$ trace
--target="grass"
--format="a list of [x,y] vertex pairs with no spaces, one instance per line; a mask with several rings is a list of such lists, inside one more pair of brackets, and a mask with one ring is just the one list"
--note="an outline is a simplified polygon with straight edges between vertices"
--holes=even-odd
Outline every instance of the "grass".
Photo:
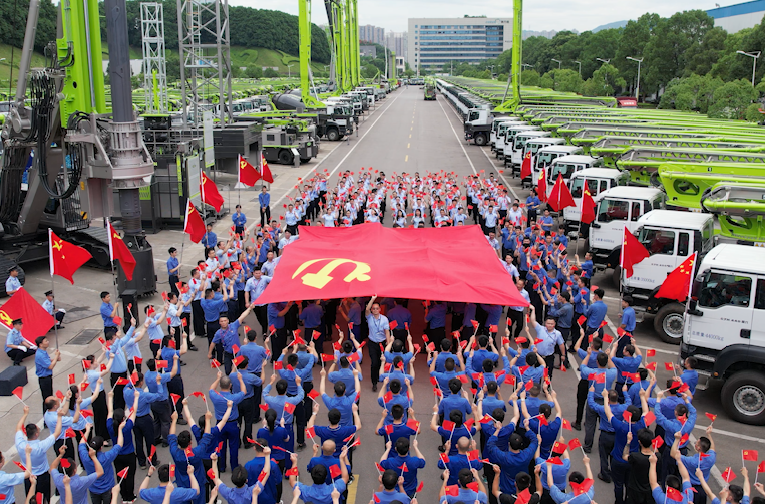
[[[6,59],[0,62],[0,99],[6,99],[5,94],[8,93],[9,80],[11,75],[11,60],[13,55],[13,77],[14,81],[12,86],[11,95],[15,93],[15,84],[18,77],[18,70],[21,57],[21,48],[12,48],[12,46],[5,44],[0,44],[0,59],[4,58]],[[45,59],[41,53],[33,53],[31,67],[43,67]]]

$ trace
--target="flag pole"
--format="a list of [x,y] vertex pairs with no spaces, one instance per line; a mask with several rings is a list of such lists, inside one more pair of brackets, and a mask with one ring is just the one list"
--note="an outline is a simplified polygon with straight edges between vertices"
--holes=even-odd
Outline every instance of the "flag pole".
[[109,237],[108,242],[109,247],[110,263],[113,282],[115,293],[115,303],[119,298],[117,280],[117,276],[115,271],[114,262],[113,248],[112,241],[113,239],[111,233],[114,230],[109,217],[106,222],[107,222],[107,232]]
[[[48,230],[49,246],[49,254],[50,272],[51,286],[51,290],[54,295],[55,300],[54,286],[53,273],[54,269],[53,267],[52,244],[51,235],[52,231],[50,227]],[[58,333],[57,330],[58,322],[55,318],[55,311],[54,314],[54,322],[55,340],[56,348],[58,351],[59,347]]]

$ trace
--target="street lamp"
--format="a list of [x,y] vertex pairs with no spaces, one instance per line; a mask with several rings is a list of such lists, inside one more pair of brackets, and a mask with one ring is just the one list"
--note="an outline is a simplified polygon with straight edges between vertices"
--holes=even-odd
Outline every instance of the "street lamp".
[[558,69],[562,68],[561,67],[561,60],[560,60],[553,58],[552,57],[551,61],[559,63],[558,64]]
[[754,88],[755,84],[756,60],[760,57],[761,53],[760,51],[759,51],[752,53],[747,52],[739,50],[736,53],[748,56],[753,58],[753,63],[752,84]]
[[645,58],[642,58],[626,57],[626,59],[638,62],[637,87],[636,85],[636,100],[640,101],[639,100],[640,79],[640,75],[641,65],[644,59]]
[[291,66],[293,66],[296,64],[289,64],[288,67],[288,78],[291,78]]
[[578,64],[579,72],[580,78],[581,76],[581,65],[582,65],[581,61],[579,61],[575,60],[574,62]]
[[596,58],[596,60],[603,62],[605,64],[610,64],[611,59]]
[[522,67],[526,68],[527,67],[532,68],[535,66],[532,64],[522,63]]

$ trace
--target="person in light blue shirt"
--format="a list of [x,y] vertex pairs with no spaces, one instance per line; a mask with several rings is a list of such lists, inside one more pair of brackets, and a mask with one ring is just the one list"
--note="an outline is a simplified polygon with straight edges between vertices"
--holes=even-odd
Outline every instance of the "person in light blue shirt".
[[[308,300],[306,306],[299,305],[299,320],[303,322],[304,328],[305,339],[309,341],[314,338],[316,348],[322,349],[324,345],[324,310],[321,305],[319,300]],[[313,338],[313,331],[317,331],[320,333],[317,337]]]
[[[0,494],[4,495],[3,504],[15,504],[14,487],[23,483],[30,478],[32,465],[31,458],[32,446],[28,444],[25,450],[25,471],[16,473],[10,473],[0,470]],[[4,468],[6,461],[4,456],[0,455],[0,468]],[[50,494],[50,484],[48,480],[48,494]],[[82,504],[78,502],[75,504]]]
[[267,349],[255,342],[258,333],[252,329],[246,333],[246,340],[244,345],[240,347],[239,355],[246,357],[248,360],[247,372],[260,376],[262,369],[263,361],[268,358],[268,353]]
[[603,330],[601,326],[605,319],[608,309],[606,304],[602,300],[605,293],[603,289],[599,288],[592,291],[594,301],[587,309],[584,314],[587,318],[586,325],[586,335],[593,334],[597,332],[599,336],[603,337]]
[[9,297],[14,295],[22,286],[18,278],[19,271],[18,267],[14,266],[8,270],[9,276],[5,283],[6,293]]
[[640,349],[631,337],[626,334],[620,338],[629,341],[623,348],[623,357],[617,357],[617,345],[611,345],[609,355],[617,370],[616,387],[620,401],[624,401],[624,396],[622,392],[622,386],[626,384],[629,388],[635,381],[630,375],[637,372],[642,362],[642,353]]
[[[230,504],[250,504],[258,499],[258,497],[263,491],[268,479],[272,477],[270,473],[271,465],[267,454],[263,472],[262,481],[256,481],[254,485],[248,485],[248,471],[242,466],[232,469],[231,482],[235,486],[231,487],[222,482],[217,471],[217,466],[213,461],[213,469],[215,476],[214,482],[219,494]],[[270,448],[266,447],[265,449],[270,454]]]
[[[290,438],[287,442],[287,448],[290,452],[294,450],[294,430],[293,426],[295,410],[298,404],[302,402],[305,396],[305,392],[302,386],[298,387],[296,396],[289,396],[286,394],[287,390],[287,383],[284,379],[277,380],[277,375],[272,373],[270,383],[263,388],[263,396],[267,405],[277,413],[280,423],[283,418],[285,428],[288,433]],[[271,389],[275,382],[276,396],[270,395]],[[299,386],[302,382],[299,376],[295,379]]]
[[389,323],[396,322],[396,327],[391,331],[394,337],[401,340],[405,339],[408,332],[407,327],[411,327],[412,321],[411,312],[403,304],[405,300],[398,298],[394,298],[394,305],[386,313]]
[[[65,495],[65,476],[69,478],[68,485],[71,492],[73,504],[87,504],[88,490],[95,482],[99,478],[103,475],[104,470],[97,458],[96,453],[92,448],[87,451],[94,466],[94,473],[81,476],[76,474],[77,470],[77,466],[74,459],[69,457],[65,458],[66,462],[61,464],[61,469],[57,470],[59,465],[64,459],[64,450],[60,450],[58,456],[51,464],[50,472],[54,483],[60,495]],[[83,437],[79,443],[86,444],[86,439]]]
[[430,304],[425,310],[425,321],[428,325],[426,332],[430,340],[438,347],[440,346],[440,342],[445,338],[445,327],[447,307],[445,302],[438,301]]
[[[553,463],[548,460],[546,461],[547,469],[547,482],[551,497],[556,504],[562,504],[567,501],[570,504],[584,504],[591,503],[594,497],[594,484],[584,493],[577,495],[572,491],[568,493],[564,493],[555,485],[552,467]],[[585,476],[576,470],[570,474],[568,480],[570,484],[580,484],[585,481]],[[589,457],[585,456],[583,460],[586,470],[586,478],[592,481],[593,477]]]
[[229,374],[232,384],[232,393],[235,394],[241,391],[238,377],[241,377],[245,384],[245,394],[243,399],[238,406],[240,422],[244,424],[243,433],[243,438],[245,441],[245,448],[249,448],[252,444],[245,440],[252,438],[252,430],[256,415],[260,415],[254,410],[259,409],[259,402],[256,404],[255,395],[255,391],[262,391],[262,381],[260,376],[246,371],[249,364],[247,356],[242,356],[243,358],[237,367],[238,369]]
[[381,360],[383,348],[379,345],[388,340],[390,334],[389,319],[380,313],[380,305],[376,300],[378,296],[373,296],[367,305],[365,313],[369,330],[369,345],[368,349],[370,359],[372,388],[373,392],[377,392],[377,385],[380,374]]
[[[472,468],[462,468],[457,475],[457,487],[458,495],[446,495],[446,483],[443,484],[440,491],[440,504],[475,503],[484,504],[488,504],[488,499],[483,482],[476,469]],[[448,468],[444,472],[444,480],[445,482],[454,477]],[[477,484],[478,492],[467,487],[471,484]]]
[[[295,475],[289,475],[289,483],[292,488],[299,490],[300,499],[307,504],[332,504],[335,500],[339,500],[342,493],[346,490],[349,479],[348,467],[350,466],[347,456],[347,448],[343,448],[340,457],[340,461],[341,479],[336,479],[330,483],[326,483],[330,468],[326,467],[322,464],[317,464],[310,470],[310,474],[313,485],[307,485],[297,481],[298,477]],[[292,454],[291,459],[293,466],[297,467],[297,454]],[[409,504],[408,500],[401,504]]]
[[407,343],[410,351],[404,352],[404,343],[399,339],[393,339],[387,343],[384,353],[385,360],[388,362],[392,362],[397,357],[401,357],[404,363],[404,367],[408,366],[414,355],[414,351],[411,334],[407,335]]
[[340,313],[349,325],[353,324],[352,329],[350,330],[357,339],[360,338],[361,332],[361,316],[362,310],[361,305],[357,297],[352,297],[340,306]]
[[265,262],[262,263],[261,268],[263,275],[273,277],[275,270],[279,263],[282,257],[274,257],[274,253],[272,252],[266,252],[265,256]]
[[[320,373],[321,377],[319,390],[323,401],[328,410],[337,410],[340,415],[337,424],[344,427],[353,424],[354,418],[353,409],[356,399],[356,393],[347,394],[347,384],[343,381],[336,381],[333,386],[334,396],[330,397],[326,392],[325,380],[326,376],[326,371],[322,368]],[[353,381],[355,389],[359,389],[360,387],[358,370],[354,366],[353,371]]]
[[[55,445],[56,439],[62,432],[61,418],[65,415],[65,407],[60,408],[58,412],[58,420],[52,434],[40,441],[40,430],[35,423],[27,423],[29,407],[24,405],[22,416],[17,423],[14,441],[16,449],[19,454],[27,452],[27,446],[31,447],[29,454],[26,458],[26,467],[37,479],[37,491],[42,493],[50,501],[50,477],[48,472],[49,466],[46,452]],[[28,492],[27,482],[24,487]]]
[[[139,489],[139,497],[150,504],[163,504],[167,492],[171,491],[169,499],[169,504],[180,504],[195,500],[200,494],[200,487],[196,477],[194,475],[194,469],[193,465],[187,465],[188,476],[190,483],[190,488],[176,487],[169,485],[170,481],[170,466],[166,463],[157,468],[151,466]],[[149,488],[149,484],[155,469],[158,475],[160,485],[155,488]]]
[[683,367],[684,369],[680,377],[683,383],[688,385],[691,395],[695,394],[695,391],[698,384],[699,378],[698,372],[696,371],[697,361],[696,357],[687,357],[683,362]]
[[13,365],[17,366],[26,358],[35,354],[36,348],[23,337],[21,332],[23,328],[23,322],[21,318],[12,320],[12,328],[6,337],[5,352],[13,361]]
[[177,295],[180,293],[176,285],[179,281],[179,271],[181,266],[177,256],[179,251],[174,247],[169,247],[168,252],[169,257],[166,262],[166,267],[168,275],[168,280],[170,287],[170,291]]
[[[357,378],[360,383],[362,374],[358,371],[359,367],[358,361],[354,362],[352,367],[347,357],[343,356],[333,362],[328,371],[327,377],[332,384],[343,383],[345,386],[345,395],[348,397],[353,397],[355,402],[355,398],[360,389],[356,384]],[[340,365],[340,369],[335,372],[335,367],[338,361]],[[324,373],[324,369],[322,369],[321,373]]]

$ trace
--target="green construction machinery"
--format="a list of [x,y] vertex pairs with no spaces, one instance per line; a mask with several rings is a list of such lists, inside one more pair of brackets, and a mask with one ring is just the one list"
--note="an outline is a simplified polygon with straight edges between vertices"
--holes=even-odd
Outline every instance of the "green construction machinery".
[[436,100],[436,86],[435,79],[429,77],[425,78],[425,84],[423,89],[424,93],[424,100]]

